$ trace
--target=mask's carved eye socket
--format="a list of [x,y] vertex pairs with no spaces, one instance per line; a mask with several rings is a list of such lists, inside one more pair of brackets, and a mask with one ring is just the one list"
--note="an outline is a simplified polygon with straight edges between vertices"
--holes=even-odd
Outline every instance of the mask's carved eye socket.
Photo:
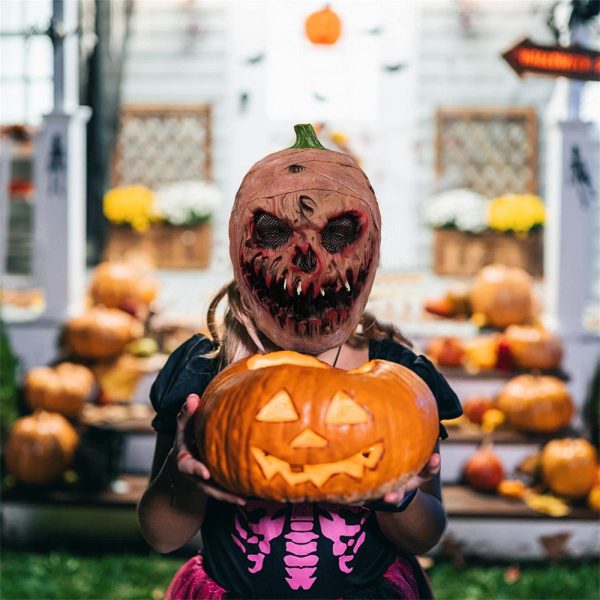
[[292,235],[292,230],[284,223],[270,213],[259,211],[253,215],[254,225],[254,240],[257,245],[266,248],[276,248],[286,243]]
[[291,173],[297,173],[301,172],[305,170],[305,167],[301,165],[297,164],[293,164],[288,167],[288,171]]
[[321,239],[323,247],[330,253],[339,253],[348,246],[354,243],[359,238],[361,230],[361,225],[358,217],[355,213],[349,212],[330,220],[321,232]]

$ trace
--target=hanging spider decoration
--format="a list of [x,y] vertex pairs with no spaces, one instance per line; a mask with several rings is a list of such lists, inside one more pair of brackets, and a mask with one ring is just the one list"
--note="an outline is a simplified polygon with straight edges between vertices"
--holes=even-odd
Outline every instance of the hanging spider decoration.
[[581,156],[579,147],[574,145],[571,149],[570,164],[571,183],[575,188],[581,206],[585,208],[589,208],[593,201],[594,195],[594,190],[593,183],[586,165]]

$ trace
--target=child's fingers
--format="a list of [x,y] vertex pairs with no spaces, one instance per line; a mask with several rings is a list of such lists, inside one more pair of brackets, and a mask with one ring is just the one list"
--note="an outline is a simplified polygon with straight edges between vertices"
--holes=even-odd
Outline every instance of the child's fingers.
[[178,452],[177,463],[178,469],[183,473],[190,476],[197,476],[206,480],[211,478],[210,472],[206,466],[192,457],[190,453],[186,450],[181,450]]
[[397,504],[401,501],[404,496],[406,492],[405,486],[384,495],[384,502],[391,504]]
[[204,484],[200,487],[202,487],[206,494],[218,500],[226,501],[243,507],[246,503],[245,499],[209,485]]

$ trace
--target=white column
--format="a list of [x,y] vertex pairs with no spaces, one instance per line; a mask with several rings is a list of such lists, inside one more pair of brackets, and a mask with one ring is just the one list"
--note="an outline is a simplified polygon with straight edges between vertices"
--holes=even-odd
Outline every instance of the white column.
[[51,321],[61,322],[68,316],[77,310],[83,299],[85,282],[85,158],[86,154],[85,137],[85,125],[92,111],[86,107],[81,107],[70,114],[55,112],[45,117],[43,126],[37,138],[34,170],[36,184],[34,238],[34,265],[36,280],[44,289],[46,301],[44,317]]
[[59,323],[76,310],[83,299],[85,280],[85,215],[86,125],[91,113],[89,108],[79,106],[79,61],[76,29],[78,24],[78,0],[53,0],[53,21],[57,36],[54,42],[54,108],[52,113],[46,116],[36,140],[34,169],[35,179],[34,267],[36,279],[45,291],[46,307],[43,317],[46,321]]
[[[593,271],[594,227],[598,217],[598,175],[596,169],[598,162],[598,132],[595,124],[578,121],[561,121],[550,125],[548,149],[547,177],[547,224],[545,236],[545,255],[546,301],[548,325],[562,337],[584,336],[583,313],[592,296]],[[575,164],[579,159],[591,181],[591,187],[584,186],[575,180]]]

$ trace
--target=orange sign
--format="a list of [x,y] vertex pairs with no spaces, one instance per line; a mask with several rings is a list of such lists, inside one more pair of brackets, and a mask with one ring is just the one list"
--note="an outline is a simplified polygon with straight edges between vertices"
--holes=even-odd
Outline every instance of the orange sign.
[[600,81],[600,52],[588,49],[581,46],[544,46],[533,43],[530,39],[525,39],[506,52],[502,56],[519,76],[529,73],[543,74],[556,77],[561,76],[569,78],[590,81]]

